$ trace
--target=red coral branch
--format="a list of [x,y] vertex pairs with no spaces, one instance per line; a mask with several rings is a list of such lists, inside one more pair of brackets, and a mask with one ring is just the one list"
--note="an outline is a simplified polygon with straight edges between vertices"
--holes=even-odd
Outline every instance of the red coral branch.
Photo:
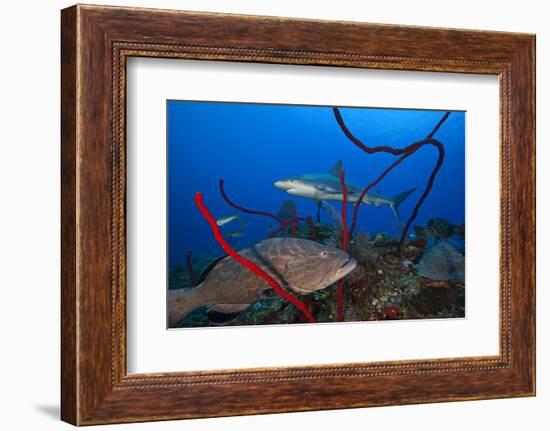
[[356,226],[358,215],[360,205],[365,195],[374,187],[394,168],[413,153],[407,153],[394,162],[380,174],[378,178],[377,178],[363,190],[354,206],[354,208],[352,224],[349,231],[349,235],[352,236]]
[[358,212],[361,203],[366,193],[382,180],[386,175],[404,160],[413,154],[420,148],[425,145],[432,145],[436,147],[439,153],[439,157],[429,178],[427,184],[423,193],[412,212],[403,229],[399,243],[400,248],[406,236],[408,230],[416,218],[419,210],[432,188],[437,174],[443,162],[445,154],[443,145],[433,137],[449,116],[451,112],[446,112],[431,132],[425,139],[414,143],[406,147],[399,149],[387,146],[368,147],[352,134],[345,124],[340,112],[338,108],[334,107],[333,109],[337,122],[347,138],[357,146],[367,153],[370,154],[381,152],[389,153],[393,155],[401,155],[401,157],[382,172],[377,179],[366,187],[361,194],[355,205],[352,225],[350,231],[350,236],[352,235],[356,225]]
[[187,271],[190,278],[192,284],[195,285],[196,283],[196,278],[195,273],[193,269],[192,262],[192,252],[190,249],[186,255],[186,259]]
[[314,240],[318,239],[317,238],[317,231],[314,224],[311,216],[308,216],[306,219],[310,229],[311,238]]
[[272,238],[276,236],[278,234],[286,229],[294,220],[295,219],[290,219],[281,223],[280,227],[275,230],[268,235],[268,238]]
[[348,241],[347,218],[347,196],[348,192],[345,183],[345,173],[342,169],[340,176],[340,183],[343,197],[342,208],[342,222],[343,228],[342,245],[342,249],[347,252]]
[[225,252],[240,264],[244,266],[266,281],[273,289],[277,294],[294,305],[305,315],[309,322],[316,323],[316,320],[303,302],[293,295],[286,291],[267,273],[254,263],[240,256],[227,242],[223,236],[217,224],[215,219],[203,202],[202,193],[198,192],[195,195],[195,203],[210,226],[216,240]]
[[[342,205],[342,224],[343,228],[342,237],[342,250],[347,252],[348,244],[347,216],[347,188],[345,184],[345,173],[342,169],[340,176],[340,183],[342,191],[343,198]],[[337,293],[337,319],[339,322],[343,320],[343,305],[342,307],[343,299],[344,281],[345,280],[341,279],[338,284]]]
[[294,207],[293,214],[292,225],[291,236],[296,237],[297,229],[297,222],[298,222],[296,210]]

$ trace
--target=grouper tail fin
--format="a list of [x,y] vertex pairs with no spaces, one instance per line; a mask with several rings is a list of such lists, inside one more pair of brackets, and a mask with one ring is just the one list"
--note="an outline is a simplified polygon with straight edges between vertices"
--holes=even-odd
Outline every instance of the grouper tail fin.
[[201,289],[202,283],[195,287],[174,289],[169,289],[167,294],[168,296],[168,320],[168,328],[172,328],[177,327],[177,324],[191,312],[196,308],[202,305],[201,298]]
[[209,321],[215,324],[226,324],[232,320],[243,311],[250,307],[251,304],[216,304],[215,299],[209,293],[205,291],[202,283],[195,287],[174,289],[168,290],[168,328],[173,328],[178,327],[179,323],[196,308],[206,305],[210,305],[206,314]]
[[416,190],[416,188],[413,188],[406,191],[400,193],[394,196],[389,203],[389,205],[393,213],[397,219],[398,220],[400,220],[399,208],[400,206],[406,198]]

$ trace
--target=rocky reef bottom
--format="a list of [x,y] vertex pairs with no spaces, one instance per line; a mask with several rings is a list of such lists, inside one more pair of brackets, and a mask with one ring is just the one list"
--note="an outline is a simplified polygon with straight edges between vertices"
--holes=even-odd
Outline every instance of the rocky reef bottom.
[[[357,268],[345,278],[345,287],[343,297],[343,320],[347,322],[416,319],[451,318],[465,317],[464,254],[463,245],[455,243],[452,239],[438,240],[422,238],[408,238],[398,252],[395,238],[385,233],[379,233],[373,237],[360,230],[349,244],[349,252],[358,262]],[[301,323],[305,322],[303,314],[291,304],[279,298],[275,298],[257,302],[224,326]],[[319,323],[337,322],[336,284],[301,298]],[[195,327],[218,326],[207,319],[207,306],[196,309],[180,322],[179,327]],[[318,241],[337,245],[338,239],[325,225],[317,225]],[[177,269],[170,274],[170,278],[186,278],[185,271]],[[308,233],[305,227],[297,234],[307,238]]]

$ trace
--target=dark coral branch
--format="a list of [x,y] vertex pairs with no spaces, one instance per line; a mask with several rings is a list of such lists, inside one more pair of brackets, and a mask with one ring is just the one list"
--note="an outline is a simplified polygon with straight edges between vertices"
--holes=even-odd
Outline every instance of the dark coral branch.
[[425,140],[425,142],[434,145],[439,151],[439,156],[435,166],[429,178],[428,182],[422,195],[415,206],[412,213],[404,227],[401,236],[399,243],[400,248],[406,236],[408,230],[416,218],[418,214],[420,208],[432,189],[434,182],[438,172],[442,166],[445,155],[444,147],[440,142],[432,138],[430,138]]
[[229,198],[226,193],[224,189],[224,180],[220,178],[219,182],[219,186],[220,192],[223,198],[229,205],[238,210],[249,214],[266,216],[271,218],[275,220],[281,224],[285,222],[285,220],[281,219],[275,215],[271,213],[262,211],[252,210],[242,207],[236,204],[231,200]]
[[192,262],[192,252],[193,251],[189,250],[186,255],[186,262],[188,275],[190,279],[192,284],[195,285],[197,280],[196,277],[193,267]]
[[404,160],[413,154],[420,148],[425,145],[433,145],[438,149],[439,155],[437,162],[432,171],[425,189],[404,227],[399,243],[400,248],[406,236],[408,230],[416,218],[419,210],[432,188],[437,174],[443,162],[445,154],[443,145],[433,137],[449,116],[451,112],[446,112],[428,136],[423,140],[413,143],[406,147],[400,149],[387,146],[368,147],[351,133],[344,121],[338,108],[334,106],[333,111],[337,122],[347,138],[364,151],[370,154],[381,152],[389,153],[393,155],[402,155],[399,159],[391,164],[375,181],[367,186],[361,194],[355,206],[352,226],[350,230],[351,237],[356,224],[358,211],[362,200],[368,191],[377,184],[392,170]]
[[442,125],[447,119],[451,113],[450,111],[449,111],[445,113],[445,114],[440,120],[434,128],[430,134],[428,134],[426,139],[428,139],[432,138]]
[[354,206],[354,208],[352,224],[349,230],[349,236],[352,237],[354,231],[356,226],[358,215],[360,205],[365,195],[374,187],[394,168],[404,160],[414,153],[416,151],[411,151],[413,152],[406,153],[394,162],[383,171],[373,182],[363,189],[363,190]]
[[275,230],[271,232],[268,236],[268,238],[272,238],[286,229],[293,221],[293,219],[292,219],[285,221]]
[[362,143],[359,139],[355,137],[347,127],[344,121],[338,108],[334,106],[333,111],[335,116],[338,124],[348,139],[361,149],[369,154],[372,154],[380,152],[384,152],[389,153],[395,155],[399,155],[403,154],[407,152],[410,146],[402,149],[398,149],[388,146],[383,146],[369,147]]
[[268,238],[272,238],[286,229],[290,224],[294,222],[294,219],[290,219],[281,223],[281,225],[275,230],[268,235]]
[[300,220],[308,223],[312,234],[312,238],[316,239],[316,232],[311,217],[298,217],[295,208],[294,211],[294,217],[289,220],[282,219],[271,213],[263,211],[252,210],[238,205],[231,200],[227,195],[224,188],[224,179],[219,179],[219,186],[220,192],[223,198],[229,205],[238,210],[249,214],[258,215],[269,217],[275,220],[280,224],[279,228],[269,234],[268,238],[273,237],[284,230],[286,228],[292,223],[292,236],[296,236],[297,224]]
[[[345,184],[345,173],[342,169],[340,176],[340,183],[343,197],[342,206],[342,250],[347,252],[348,244],[347,216],[347,188]],[[345,280],[341,279],[338,284],[337,293],[337,319],[339,322],[343,320],[343,293],[345,285],[344,281]]]
[[217,224],[215,219],[203,202],[202,193],[198,192],[195,195],[195,203],[210,226],[211,229],[216,240],[227,254],[243,266],[244,266],[266,281],[279,296],[295,305],[306,317],[309,322],[314,323],[317,321],[310,312],[306,305],[296,297],[283,289],[271,276],[254,263],[240,256],[227,242],[223,236]]

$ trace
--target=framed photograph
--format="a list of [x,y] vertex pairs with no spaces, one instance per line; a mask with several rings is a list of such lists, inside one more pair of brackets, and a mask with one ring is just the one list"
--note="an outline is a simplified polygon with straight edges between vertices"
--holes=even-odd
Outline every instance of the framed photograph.
[[535,36],[521,34],[79,5],[62,10],[62,420],[81,425],[527,396],[535,395]]

